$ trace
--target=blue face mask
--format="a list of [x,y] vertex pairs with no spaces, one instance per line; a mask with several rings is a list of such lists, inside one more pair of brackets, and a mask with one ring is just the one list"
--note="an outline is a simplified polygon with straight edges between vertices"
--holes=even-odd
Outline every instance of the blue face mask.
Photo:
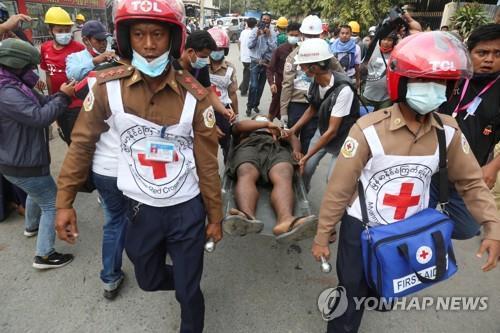
[[148,76],[153,77],[157,77],[161,75],[164,71],[169,62],[169,50],[157,58],[150,62],[147,61],[147,60],[134,50],[133,49],[132,65],[140,71]]
[[210,55],[210,58],[216,61],[219,61],[223,59],[224,57],[224,50],[220,50],[222,51],[212,51]]
[[310,77],[305,74],[307,73],[302,73],[301,77],[301,81],[302,80],[308,83],[312,83],[314,78],[315,77]]
[[71,42],[72,38],[72,34],[70,33],[58,33],[54,35],[54,37],[56,41],[59,45],[67,45]]
[[203,58],[197,57],[197,59],[195,63],[191,62],[191,66],[196,69],[201,69],[208,65],[209,61],[208,62],[208,58]]
[[444,85],[433,82],[416,82],[414,83],[408,83],[407,88],[406,101],[409,106],[420,115],[424,115],[431,112],[435,110],[443,103],[447,101],[446,94],[446,86]]

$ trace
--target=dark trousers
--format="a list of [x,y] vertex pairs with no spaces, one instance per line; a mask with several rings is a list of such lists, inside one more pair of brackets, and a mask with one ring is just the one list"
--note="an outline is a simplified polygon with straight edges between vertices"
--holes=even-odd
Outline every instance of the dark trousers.
[[266,82],[267,78],[266,79],[266,74],[267,66],[252,61],[250,65],[250,83],[248,100],[247,104],[247,108],[254,108],[259,106],[260,102]]
[[[310,142],[314,135],[318,125],[318,117],[313,117],[300,131],[298,134],[301,144],[301,149],[303,154],[306,154],[308,150]],[[288,108],[288,127],[290,128],[294,126],[301,117],[308,108],[309,104],[305,103],[290,102]]]
[[277,93],[276,93],[272,95],[272,100],[269,109],[269,119],[272,120],[275,118],[281,119],[280,114],[280,100],[282,88],[282,81],[276,82],[277,89]]
[[[226,163],[229,150],[230,146],[231,132],[231,126],[227,118],[218,112],[215,113],[216,120],[216,124],[225,135],[225,136],[219,139],[218,141],[223,153],[224,163]],[[230,108],[230,106],[226,106],[226,108]]]
[[[203,268],[203,261],[205,238],[205,220],[206,214],[201,195],[198,196],[184,203],[169,207],[152,207],[129,200],[128,215],[129,220],[126,235],[125,249],[127,254],[134,265],[135,273],[139,287],[146,291],[175,290],[175,296],[181,307],[181,333],[199,333],[203,332],[205,306],[200,284]],[[168,252],[174,265],[166,265],[165,261]]]
[[360,236],[363,229],[362,225],[360,221],[344,213],[340,228],[338,250],[336,265],[337,274],[339,286],[345,288],[348,304],[347,309],[343,315],[328,322],[327,329],[327,333],[357,332],[360,325],[364,310],[363,306],[358,310],[356,310],[356,304],[353,297],[364,297],[373,296],[365,280]]
[[243,78],[241,83],[239,87],[239,89],[242,95],[246,95],[248,93],[250,77],[250,63],[242,62],[243,66],[244,66],[243,71]]
[[80,111],[80,108],[73,108],[69,109],[57,118],[57,123],[60,129],[59,133],[62,139],[69,145],[71,142],[71,133],[73,129],[75,123]]

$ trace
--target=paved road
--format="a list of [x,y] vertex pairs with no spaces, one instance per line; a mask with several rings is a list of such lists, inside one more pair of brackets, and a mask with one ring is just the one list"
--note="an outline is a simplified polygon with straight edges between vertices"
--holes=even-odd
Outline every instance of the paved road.
[[[147,293],[140,290],[135,283],[131,263],[125,258],[124,267],[127,278],[121,295],[112,303],[102,299],[101,283],[98,277],[100,266],[100,246],[103,216],[94,194],[80,194],[76,202],[79,220],[80,239],[74,247],[58,241],[57,250],[75,253],[76,260],[63,269],[40,272],[30,267],[36,239],[26,239],[22,234],[22,219],[14,216],[0,225],[0,332],[100,332],[177,332],[179,327],[179,307],[172,292]],[[214,253],[206,256],[202,285],[206,301],[206,332],[229,333],[324,333],[326,325],[317,309],[317,297],[322,290],[336,285],[335,273],[322,274],[310,254],[311,241],[304,241],[296,246],[279,246],[272,238],[261,236],[249,236],[239,239],[225,238]],[[473,256],[479,243],[479,238],[455,243],[456,254],[460,264],[459,273],[449,281],[430,289],[418,296],[489,296],[488,310],[480,312],[454,311],[447,312],[430,309],[423,311],[396,311],[388,313],[366,312],[360,332],[500,332],[500,269],[486,274],[479,270],[481,262]],[[323,163],[313,181],[313,190],[310,196],[314,209],[318,209],[324,187],[327,160]],[[56,138],[51,143],[53,162],[52,167],[53,175],[57,176],[66,148],[60,139]],[[237,67],[241,78],[241,67],[237,58],[237,47],[232,46],[229,58]],[[270,99],[269,90],[266,86],[262,107],[267,110]],[[245,109],[246,99],[240,98],[242,114]]]

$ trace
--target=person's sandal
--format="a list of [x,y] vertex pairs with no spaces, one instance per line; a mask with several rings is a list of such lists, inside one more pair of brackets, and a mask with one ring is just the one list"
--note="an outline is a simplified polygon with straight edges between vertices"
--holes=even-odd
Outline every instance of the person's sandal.
[[[306,239],[314,237],[316,232],[318,219],[314,214],[309,216],[303,216],[295,218],[290,225],[287,232],[281,234],[276,236],[277,242],[282,243],[288,243],[297,242]],[[297,224],[298,221],[305,219],[306,220],[302,223],[298,225]]]
[[222,224],[224,232],[230,235],[237,236],[244,236],[251,233],[260,233],[265,225],[260,221],[255,219],[248,214],[242,211],[234,209],[231,209],[229,213],[232,214],[226,216],[223,220]]

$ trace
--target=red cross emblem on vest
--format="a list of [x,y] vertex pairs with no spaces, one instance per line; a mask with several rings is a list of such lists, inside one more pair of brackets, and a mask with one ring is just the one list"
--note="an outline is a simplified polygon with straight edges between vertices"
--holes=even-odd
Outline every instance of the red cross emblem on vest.
[[[139,153],[138,156],[139,163],[143,166],[150,167],[152,167],[153,173],[153,177],[156,181],[156,179],[166,178],[167,176],[167,164],[170,162],[162,161],[150,160],[146,159],[146,155],[143,153]],[[178,161],[179,160],[178,156],[176,152],[174,152],[174,162]]]
[[218,89],[216,85],[212,84],[211,87],[214,92],[215,93],[217,97],[221,97],[222,94]]
[[396,208],[394,216],[394,220],[401,220],[405,218],[407,211],[409,207],[418,205],[420,199],[420,195],[411,196],[411,194],[415,183],[403,183],[401,186],[400,193],[395,195],[391,194],[385,194],[383,201],[383,205],[391,206]]

